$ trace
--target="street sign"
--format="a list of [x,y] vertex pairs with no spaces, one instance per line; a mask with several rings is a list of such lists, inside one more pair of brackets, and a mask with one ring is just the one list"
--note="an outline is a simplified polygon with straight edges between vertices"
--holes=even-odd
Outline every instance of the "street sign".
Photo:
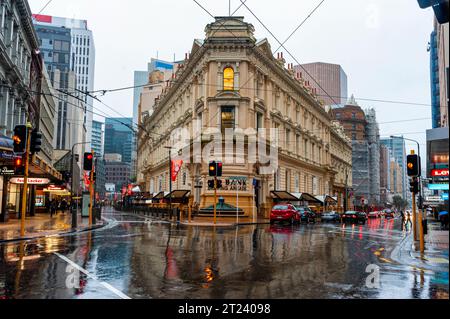
[[[28,178],[27,180],[28,184],[35,185],[46,185],[50,183],[50,180],[47,178]],[[18,177],[16,178],[11,178],[10,182],[13,184],[24,184],[24,178],[22,177]]]
[[429,190],[449,190],[449,184],[447,183],[443,184],[429,184],[428,187]]
[[0,168],[0,176],[10,176],[15,174],[15,169],[13,168],[7,167],[9,166],[5,166]]
[[431,171],[431,175],[434,177],[448,177],[449,175],[449,169],[434,169]]

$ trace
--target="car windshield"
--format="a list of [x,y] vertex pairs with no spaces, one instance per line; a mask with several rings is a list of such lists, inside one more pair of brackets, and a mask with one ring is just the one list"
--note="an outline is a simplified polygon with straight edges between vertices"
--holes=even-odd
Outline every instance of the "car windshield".
[[272,208],[275,210],[287,210],[288,208],[288,206],[286,205],[277,205]]

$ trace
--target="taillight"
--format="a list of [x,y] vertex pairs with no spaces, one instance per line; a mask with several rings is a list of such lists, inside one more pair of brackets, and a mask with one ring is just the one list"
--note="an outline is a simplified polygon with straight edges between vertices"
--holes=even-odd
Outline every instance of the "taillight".
[[352,215],[353,218],[356,218],[356,215]]

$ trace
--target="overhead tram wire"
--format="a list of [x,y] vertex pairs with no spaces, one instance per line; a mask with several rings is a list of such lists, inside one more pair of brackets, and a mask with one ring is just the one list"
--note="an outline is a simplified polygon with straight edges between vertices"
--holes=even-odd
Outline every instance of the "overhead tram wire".
[[[418,106],[431,107],[431,104],[405,101],[389,100],[382,99],[376,98],[359,98],[355,97],[355,100],[360,101],[384,103],[403,105]],[[143,87],[149,86],[148,82],[147,84],[143,85],[133,86],[114,89],[109,90],[87,91],[79,91],[80,93],[85,94],[99,92],[114,92]],[[195,84],[199,86],[221,87],[221,85],[215,84],[201,84]],[[241,86],[240,89],[243,89],[256,91],[256,88],[250,87]],[[271,89],[259,89],[263,92],[275,92],[275,90]],[[172,83],[190,83],[181,81],[173,80]],[[332,95],[333,98],[347,98],[344,96],[340,96]],[[319,97],[324,97],[329,96],[324,94],[315,94]],[[284,90],[285,93],[297,93],[293,91],[288,91]],[[169,82],[168,80],[164,82]]]
[[38,15],[42,13],[53,0],[49,0],[37,14],[38,14]]
[[283,43],[278,40],[278,39],[265,25],[253,12],[242,0],[240,0],[246,8],[257,20],[266,30],[280,45],[291,57],[305,72],[318,86],[333,102],[335,105],[339,104],[332,98],[320,84],[317,80],[314,79],[311,75],[301,64],[290,52],[284,45]]

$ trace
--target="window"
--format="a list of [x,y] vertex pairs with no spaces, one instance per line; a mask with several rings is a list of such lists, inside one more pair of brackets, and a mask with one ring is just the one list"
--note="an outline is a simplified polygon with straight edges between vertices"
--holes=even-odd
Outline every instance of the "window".
[[352,114],[352,119],[356,119],[356,114],[354,111]]
[[308,153],[308,140],[305,139],[304,142],[304,153],[306,158],[308,158],[309,154]]
[[222,133],[225,133],[225,129],[229,128],[234,129],[235,127],[235,108],[232,106],[223,106],[221,112],[221,125]]
[[336,113],[336,118],[339,119],[341,118],[341,113]]
[[357,137],[356,133],[352,133],[352,140],[356,140],[357,138]]
[[54,45],[54,50],[59,50],[59,52],[62,48],[62,42],[58,40],[55,40]]
[[261,129],[259,128],[263,128],[263,114],[258,112],[256,114],[256,130]]
[[65,51],[69,51],[69,47],[70,47],[69,45],[70,43],[66,41],[63,41],[62,44],[62,50]]
[[223,90],[227,90],[231,91],[234,90],[234,72],[233,68],[229,67],[228,67],[224,69],[224,73]]
[[285,144],[286,149],[290,149],[290,133],[291,133],[289,129],[286,129],[286,137],[285,142],[286,140],[286,146]]

